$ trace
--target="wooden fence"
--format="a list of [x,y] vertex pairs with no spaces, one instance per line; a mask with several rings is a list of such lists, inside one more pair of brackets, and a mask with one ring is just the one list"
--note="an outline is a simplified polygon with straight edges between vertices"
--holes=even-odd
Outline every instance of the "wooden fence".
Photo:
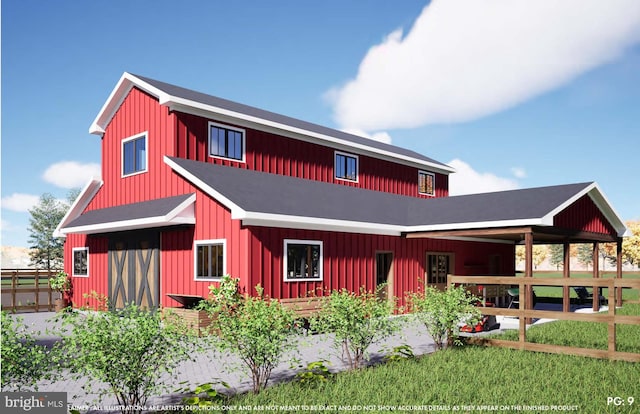
[[27,311],[54,311],[54,300],[60,298],[60,293],[53,291],[50,287],[48,281],[50,277],[54,276],[59,270],[19,269],[1,269],[1,306],[3,310],[14,312]]
[[[513,341],[483,338],[479,338],[473,342],[486,345],[550,353],[576,355],[607,359],[640,362],[640,353],[621,352],[616,350],[616,325],[625,324],[640,325],[640,316],[629,316],[616,314],[616,289],[629,288],[640,289],[640,279],[607,279],[593,278],[589,279],[565,278],[538,278],[494,276],[460,276],[448,275],[448,285],[455,284],[495,285],[519,286],[520,300],[519,308],[506,308],[482,307],[482,314],[489,315],[519,317],[519,341]],[[526,321],[533,318],[547,318],[552,319],[608,323],[608,350],[603,350],[556,345],[532,343],[526,341]],[[530,309],[531,298],[529,292],[533,286],[593,286],[596,297],[598,288],[608,288],[608,297],[609,309],[607,313],[595,313],[591,314],[557,311],[547,311]]]

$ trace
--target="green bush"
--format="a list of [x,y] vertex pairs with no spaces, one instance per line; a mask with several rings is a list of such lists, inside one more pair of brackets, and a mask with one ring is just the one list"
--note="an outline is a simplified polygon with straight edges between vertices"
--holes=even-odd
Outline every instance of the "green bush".
[[107,387],[95,390],[100,398],[112,393],[116,398],[120,406],[144,406],[149,396],[156,395],[167,388],[162,381],[162,376],[166,373],[170,373],[181,361],[189,359],[191,347],[186,338],[170,326],[163,326],[159,313],[140,309],[132,304],[122,310],[106,312],[69,313],[62,317],[63,327],[69,328],[61,344],[61,364],[71,370],[73,378],[89,377],[94,380],[87,385],[87,391],[93,392],[94,385],[104,383]]
[[257,297],[239,296],[237,288],[238,280],[225,275],[218,287],[211,289],[212,295],[202,307],[208,310],[212,317],[212,331],[216,333],[208,338],[214,342],[214,346],[223,352],[230,352],[238,356],[245,367],[249,369],[252,376],[253,392],[256,393],[266,386],[273,370],[289,352],[297,349],[296,332],[293,312],[285,308],[277,301],[263,296],[263,290],[259,285],[255,288],[257,293]]
[[27,332],[21,318],[12,318],[4,310],[1,314],[1,386],[2,390],[25,390],[30,388],[37,389],[37,380],[48,378],[53,371],[51,351],[44,346],[36,344],[34,336]]
[[479,310],[475,305],[479,299],[468,293],[464,287],[449,287],[443,291],[427,285],[422,293],[412,293],[408,295],[409,308],[417,320],[424,324],[429,333],[435,341],[436,349],[442,349],[445,337],[447,341],[447,346],[451,346],[457,343],[456,339],[459,333],[459,324],[463,322],[473,325],[477,323],[481,315]]
[[335,336],[334,345],[341,353],[343,361],[350,369],[360,368],[368,357],[367,351],[371,344],[390,336],[400,329],[400,318],[391,318],[394,308],[394,302],[387,300],[380,300],[376,293],[361,288],[359,295],[344,289],[332,291],[328,296],[322,297],[321,309],[318,314],[310,319],[310,328],[319,332],[331,333]]

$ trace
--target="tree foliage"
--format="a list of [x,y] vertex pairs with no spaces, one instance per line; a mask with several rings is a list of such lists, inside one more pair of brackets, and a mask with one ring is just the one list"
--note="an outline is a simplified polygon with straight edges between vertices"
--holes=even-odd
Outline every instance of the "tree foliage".
[[289,352],[297,348],[295,322],[293,312],[283,307],[279,301],[263,296],[263,290],[259,285],[255,288],[257,293],[257,297],[241,296],[238,291],[238,280],[227,276],[223,277],[219,287],[210,288],[211,294],[203,307],[208,310],[212,317],[212,323],[211,327],[214,334],[209,337],[219,350],[233,353],[239,357],[243,364],[251,372],[253,388],[253,392],[257,393],[267,385],[272,371]]
[[577,248],[577,258],[580,263],[588,267],[593,264],[593,244],[579,244]]
[[446,337],[448,346],[454,345],[459,332],[459,324],[463,322],[474,326],[480,318],[480,311],[475,305],[480,299],[468,293],[464,286],[456,287],[450,286],[443,291],[428,285],[423,292],[409,294],[408,301],[410,310],[415,318],[424,325],[429,333],[435,341],[436,349],[442,349]]
[[[74,380],[85,376],[94,380],[87,385],[87,391],[96,391],[100,398],[112,393],[123,407],[143,407],[149,397],[167,389],[163,382],[163,375],[168,374],[182,361],[190,358],[190,346],[186,337],[170,325],[164,326],[158,313],[141,309],[132,304],[122,310],[105,312],[69,313],[62,317],[64,327],[69,328],[60,346],[60,365],[70,369]],[[95,384],[107,384],[106,388],[94,390]],[[122,410],[122,412],[140,412],[135,410]]]
[[10,317],[4,310],[1,314],[1,386],[2,390],[19,391],[30,389],[37,389],[37,380],[48,378],[53,371],[50,358],[51,354],[45,346],[37,344],[32,334],[27,331],[21,319],[16,317]]
[[361,288],[359,294],[351,292],[346,289],[334,290],[327,296],[322,297],[321,309],[317,315],[310,320],[311,329],[321,332],[334,334],[334,345],[341,353],[343,361],[349,368],[354,369],[361,367],[368,357],[367,350],[373,343],[388,337],[400,329],[399,320],[390,317],[394,310],[394,302],[387,300],[380,300],[376,293]]
[[53,232],[63,218],[69,208],[69,204],[57,199],[51,194],[45,193],[40,198],[38,204],[28,211],[31,216],[29,220],[29,242],[31,249],[30,256],[32,264],[37,267],[49,270],[62,268],[63,262],[63,239],[54,237]]
[[549,246],[549,260],[551,265],[555,266],[557,270],[564,266],[564,244],[554,244]]
[[629,221],[625,223],[632,235],[623,239],[623,259],[625,262],[640,268],[640,221]]
[[[544,262],[548,255],[548,246],[544,245],[534,245],[532,249],[532,262],[535,269]],[[526,250],[524,245],[517,245],[516,248],[516,262],[519,263],[525,262],[526,258]]]

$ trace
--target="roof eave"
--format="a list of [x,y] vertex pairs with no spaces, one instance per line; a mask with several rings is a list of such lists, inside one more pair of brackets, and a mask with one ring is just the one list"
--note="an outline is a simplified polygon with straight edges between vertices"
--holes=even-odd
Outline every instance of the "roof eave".
[[74,201],[67,212],[53,232],[53,237],[66,237],[67,232],[65,228],[66,225],[79,217],[99,190],[103,184],[103,181],[93,178],[88,182]]

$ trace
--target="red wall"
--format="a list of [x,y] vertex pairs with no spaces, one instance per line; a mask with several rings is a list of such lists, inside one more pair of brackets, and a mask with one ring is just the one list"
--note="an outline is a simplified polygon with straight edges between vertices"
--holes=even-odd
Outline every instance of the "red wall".
[[[273,297],[280,298],[298,297],[312,291],[343,288],[356,291],[363,285],[368,290],[375,289],[375,253],[385,251],[393,252],[394,280],[394,295],[401,299],[407,291],[418,291],[422,286],[418,281],[425,278],[426,252],[455,252],[455,273],[459,275],[480,275],[489,273],[489,256],[498,253],[501,257],[501,273],[505,275],[514,275],[514,245],[506,244],[453,241],[437,239],[407,239],[402,237],[270,228],[262,227],[251,227],[249,246],[251,260],[250,265],[249,287],[260,283]],[[318,240],[323,241],[323,282],[285,282],[283,276],[283,261],[284,239]]]
[[616,231],[612,227],[599,209],[588,195],[585,195],[554,217],[554,227],[577,230],[604,234],[617,235]]
[[66,239],[64,249],[64,271],[71,275],[73,274],[73,267],[72,248],[89,246],[89,256],[88,277],[72,277],[73,287],[73,303],[75,307],[81,307],[88,306],[92,308],[96,308],[98,304],[96,300],[83,297],[85,294],[89,294],[93,291],[100,294],[107,294],[108,290],[107,278],[108,260],[107,254],[108,246],[108,239],[104,237],[75,234],[69,234]]
[[[239,167],[279,174],[327,182],[336,183],[409,196],[428,197],[418,194],[418,168],[394,163],[354,153],[359,156],[359,182],[357,183],[334,179],[334,148],[327,147],[248,128],[243,128],[246,132],[246,155],[244,163],[210,157],[207,152],[208,132],[208,119],[193,115],[176,112],[177,132],[177,145],[175,152],[178,157]],[[448,176],[436,173],[436,197],[448,196]]]

